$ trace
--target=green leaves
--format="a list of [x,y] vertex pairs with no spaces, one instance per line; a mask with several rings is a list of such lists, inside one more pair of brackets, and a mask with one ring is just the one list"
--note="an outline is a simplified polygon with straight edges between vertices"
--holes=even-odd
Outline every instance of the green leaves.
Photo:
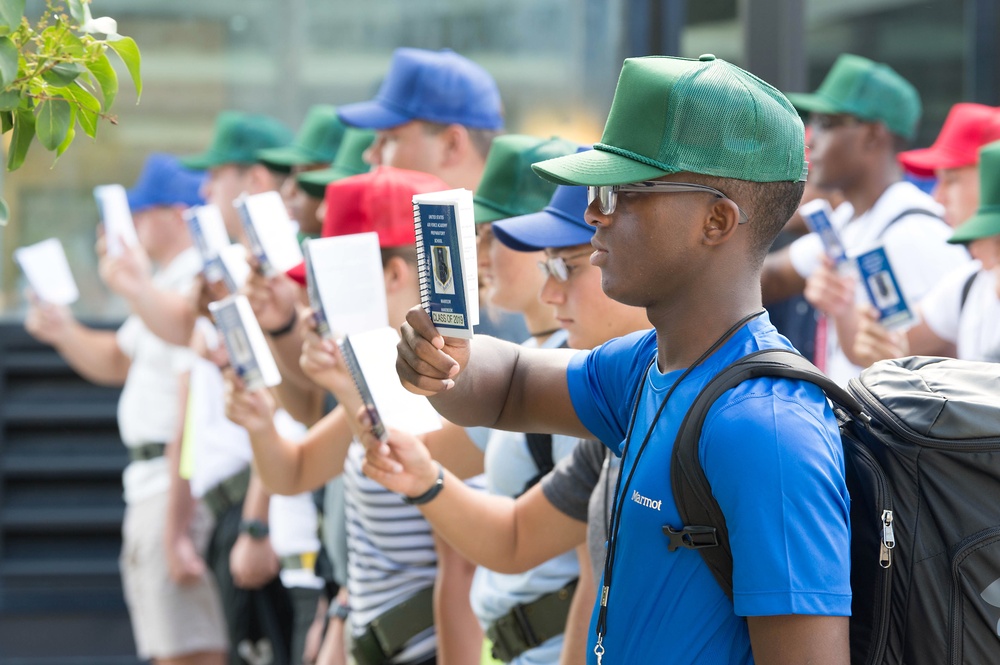
[[117,75],[106,54],[102,54],[94,61],[88,64],[88,68],[100,88],[103,99],[102,109],[106,111],[112,106],[117,95],[118,89],[118,82]]
[[17,79],[19,64],[19,54],[16,46],[10,37],[0,37],[0,86],[4,87],[8,86]]
[[14,115],[14,123],[12,139],[9,149],[7,169],[11,171],[15,170],[22,165],[35,135],[35,117],[31,110],[18,109]]
[[43,74],[43,79],[52,86],[59,87],[64,87],[74,82],[80,75],[86,71],[86,68],[78,63],[61,63],[54,66],[48,71]]
[[63,92],[71,102],[76,102],[76,118],[86,135],[92,138],[96,136],[98,122],[101,110],[101,103],[86,89],[78,83],[66,88]]
[[15,31],[20,24],[24,13],[25,5],[25,0],[0,0],[0,26],[6,27],[10,31]]
[[38,107],[36,123],[36,132],[39,140],[44,147],[51,151],[56,150],[63,142],[70,127],[70,123],[73,119],[73,112],[69,103],[63,99],[55,99],[47,101],[43,101]]
[[136,88],[137,98],[141,96],[142,88],[141,75],[140,71],[141,65],[141,56],[138,47],[133,39],[128,37],[122,37],[119,39],[109,40],[108,44],[118,55],[126,66]]

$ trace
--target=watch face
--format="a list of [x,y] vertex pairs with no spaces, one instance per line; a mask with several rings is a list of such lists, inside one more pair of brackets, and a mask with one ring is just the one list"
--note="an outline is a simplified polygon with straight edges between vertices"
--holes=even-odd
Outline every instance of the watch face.
[[269,535],[269,526],[258,520],[249,520],[241,522],[240,527],[240,531],[250,536],[255,539],[261,539]]

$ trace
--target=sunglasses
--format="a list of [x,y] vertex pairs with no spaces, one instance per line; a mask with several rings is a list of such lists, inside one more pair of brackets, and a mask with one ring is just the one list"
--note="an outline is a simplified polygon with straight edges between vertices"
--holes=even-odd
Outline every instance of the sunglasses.
[[[728,196],[719,190],[705,185],[667,181],[643,181],[634,183],[622,185],[587,186],[588,204],[598,199],[601,214],[609,215],[616,211],[618,192],[655,193],[683,193],[687,192],[702,193],[709,193],[723,199],[731,200]],[[741,219],[740,224],[747,223],[749,219],[745,212],[737,206]]]
[[544,261],[538,261],[539,268],[546,277],[551,277],[560,282],[566,282],[569,278],[569,267],[566,262],[590,255],[592,252],[589,250],[568,257],[556,256],[547,257]]

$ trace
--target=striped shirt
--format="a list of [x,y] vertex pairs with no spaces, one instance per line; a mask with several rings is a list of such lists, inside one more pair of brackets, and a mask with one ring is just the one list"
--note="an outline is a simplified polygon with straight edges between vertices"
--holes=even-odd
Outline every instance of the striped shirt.
[[[359,636],[375,618],[434,583],[437,560],[430,526],[415,506],[406,505],[399,496],[363,475],[361,470],[365,452],[363,445],[355,441],[350,446],[343,471],[348,549],[348,585],[351,609],[350,617],[354,634]],[[400,663],[423,660],[436,650],[435,632],[432,628],[413,638],[391,663]]]

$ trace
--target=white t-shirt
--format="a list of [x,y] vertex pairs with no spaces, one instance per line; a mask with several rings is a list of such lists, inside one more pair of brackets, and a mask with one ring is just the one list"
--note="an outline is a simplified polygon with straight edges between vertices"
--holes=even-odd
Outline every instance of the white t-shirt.
[[[940,215],[943,209],[928,195],[909,182],[897,182],[886,189],[870,210],[856,217],[852,206],[846,202],[835,210],[831,222],[837,229],[848,255],[855,256],[880,244],[884,245],[886,253],[904,295],[911,306],[917,303],[946,275],[969,261],[969,255],[963,247],[946,243],[952,231],[943,220],[924,214],[911,214],[893,222],[903,211],[920,208]],[[807,278],[820,266],[824,255],[823,242],[817,234],[811,233],[790,244],[790,259],[799,276]],[[826,373],[841,386],[863,369],[851,363],[841,349],[834,325],[830,322],[827,329]],[[860,283],[855,301],[860,304],[867,301],[867,296]]]
[[[140,318],[133,313],[118,330],[116,336],[119,348],[132,361],[118,404],[118,424],[122,440],[127,447],[134,447],[154,443],[169,443],[178,433],[178,387],[175,367],[190,353],[189,348],[168,344],[150,332]],[[124,500],[128,503],[134,503],[169,490],[169,468],[165,457],[150,460],[131,462],[123,473]],[[195,276],[201,268],[201,259],[196,249],[190,248],[180,254],[152,279],[157,288],[175,292],[185,292],[190,289]]]
[[[1000,298],[997,293],[997,276],[991,271],[983,271],[979,262],[975,261],[954,271],[950,274],[922,300],[919,306],[924,320],[933,333],[942,339],[956,344],[958,359],[977,361],[1000,362]],[[961,294],[968,280],[975,275],[963,307],[961,303]]]

